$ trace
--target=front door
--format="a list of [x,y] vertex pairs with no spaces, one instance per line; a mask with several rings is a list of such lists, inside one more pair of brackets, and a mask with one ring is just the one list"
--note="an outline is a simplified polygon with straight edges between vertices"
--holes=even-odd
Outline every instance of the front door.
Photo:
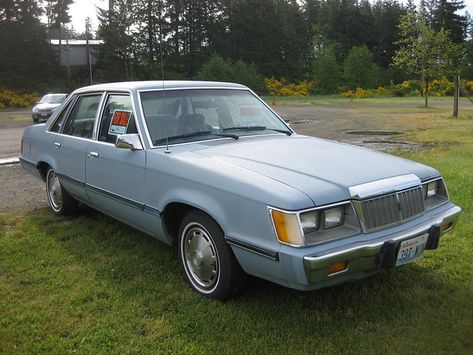
[[108,94],[104,108],[97,130],[97,140],[90,142],[87,149],[86,168],[86,189],[89,200],[94,207],[118,219],[148,232],[147,217],[144,208],[144,204],[146,193],[146,176],[145,172],[146,150],[139,150],[123,149],[115,147],[117,135],[137,132],[131,100],[129,94]]

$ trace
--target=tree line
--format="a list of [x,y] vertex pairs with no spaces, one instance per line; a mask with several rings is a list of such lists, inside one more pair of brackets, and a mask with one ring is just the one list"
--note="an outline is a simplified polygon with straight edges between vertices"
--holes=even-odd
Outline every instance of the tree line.
[[[397,0],[304,0],[109,0],[110,7],[106,10],[98,10],[99,25],[96,36],[104,40],[94,74],[95,80],[102,81],[149,79],[191,79],[196,78],[240,81],[260,90],[261,77],[284,78],[291,82],[306,80],[317,82],[315,92],[326,93],[335,92],[340,88],[373,87],[401,82],[408,79],[430,80],[436,76],[458,74],[465,78],[473,79],[473,44],[471,38],[471,19],[468,14],[460,15],[465,3],[461,0],[422,0],[418,7],[410,0],[405,5]],[[68,9],[73,0],[0,0],[0,39],[4,49],[0,53],[0,86],[20,87],[57,84],[64,75],[51,51],[48,39],[65,31],[64,27],[70,20]],[[408,56],[415,54],[416,62],[424,60],[419,57],[424,48],[413,46],[429,33],[434,37],[441,33],[445,40],[429,42],[449,57],[440,56],[428,66],[410,64]],[[39,19],[45,13],[49,24],[42,24]],[[419,53],[405,52],[407,47]],[[437,69],[426,70],[439,64]]]

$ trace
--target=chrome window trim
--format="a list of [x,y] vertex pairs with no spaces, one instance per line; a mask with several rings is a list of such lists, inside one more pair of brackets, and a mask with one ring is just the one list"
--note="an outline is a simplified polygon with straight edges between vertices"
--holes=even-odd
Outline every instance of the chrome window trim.
[[[217,86],[213,87],[194,86],[174,88],[166,88],[163,83],[163,87],[154,88],[150,89],[146,89],[136,90],[137,94],[138,103],[143,120],[146,135],[150,148],[160,148],[178,146],[189,144],[193,144],[204,141],[226,140],[234,138],[228,137],[221,137],[213,139],[206,139],[188,142],[177,143],[171,144],[154,145],[149,132],[147,123],[143,108],[141,97],[141,93],[149,92],[153,92],[189,90],[233,90],[246,91],[250,93],[274,114],[288,129],[292,134],[296,134],[279,115],[273,110],[257,95],[250,89],[246,87],[221,87]],[[261,135],[261,136],[278,135],[286,135],[283,133],[270,133]],[[252,137],[255,135],[243,135],[241,137]]]

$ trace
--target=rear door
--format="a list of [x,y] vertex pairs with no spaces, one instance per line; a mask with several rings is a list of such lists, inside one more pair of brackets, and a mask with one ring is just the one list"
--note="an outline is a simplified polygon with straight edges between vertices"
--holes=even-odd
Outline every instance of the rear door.
[[85,184],[86,179],[85,172],[85,164],[87,153],[87,148],[92,138],[93,134],[94,125],[97,118],[98,108],[103,95],[102,93],[93,93],[95,94],[79,95],[65,120],[61,125],[60,130],[61,134],[56,135],[53,143],[56,151],[57,170],[56,172],[67,191],[72,195],[80,200],[86,201]]

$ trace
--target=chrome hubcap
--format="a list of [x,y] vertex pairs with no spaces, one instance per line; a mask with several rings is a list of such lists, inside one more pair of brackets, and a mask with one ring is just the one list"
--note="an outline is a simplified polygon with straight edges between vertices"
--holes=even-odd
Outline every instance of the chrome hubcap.
[[62,205],[62,199],[61,186],[58,178],[54,172],[55,171],[51,171],[48,175],[47,186],[48,184],[48,193],[49,199],[51,206],[55,211],[60,210],[60,209]]
[[216,283],[218,279],[218,255],[212,240],[205,229],[199,225],[191,225],[185,230],[183,240],[183,254],[188,274],[197,285],[206,289],[212,288]]

